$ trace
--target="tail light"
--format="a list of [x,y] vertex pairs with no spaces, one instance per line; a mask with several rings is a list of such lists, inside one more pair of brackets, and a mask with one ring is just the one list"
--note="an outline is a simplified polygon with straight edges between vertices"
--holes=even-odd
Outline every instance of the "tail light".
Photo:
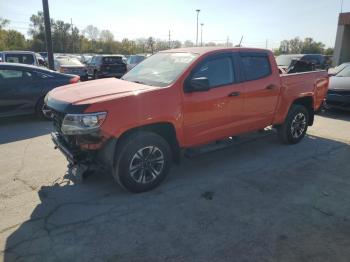
[[70,84],[76,83],[80,81],[80,76],[76,76],[72,78],[71,78],[69,82],[72,83]]

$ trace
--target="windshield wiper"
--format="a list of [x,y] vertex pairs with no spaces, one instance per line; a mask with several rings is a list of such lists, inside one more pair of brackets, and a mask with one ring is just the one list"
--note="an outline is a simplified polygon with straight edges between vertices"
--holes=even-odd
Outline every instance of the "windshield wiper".
[[140,81],[136,80],[134,81],[130,81],[132,82],[140,84],[152,86],[151,84],[147,84],[147,83]]

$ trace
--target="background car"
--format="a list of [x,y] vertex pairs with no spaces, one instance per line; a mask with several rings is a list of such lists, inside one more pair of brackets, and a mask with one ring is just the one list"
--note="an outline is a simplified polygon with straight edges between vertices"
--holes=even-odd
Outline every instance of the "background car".
[[94,80],[95,79],[107,77],[115,77],[119,78],[121,77],[126,73],[127,69],[126,63],[123,60],[123,56],[117,55],[95,55],[91,60],[87,67],[89,76],[92,76]]
[[328,71],[329,75],[334,75],[332,76],[336,75],[343,70],[348,66],[350,65],[350,62],[345,62],[347,63],[343,63],[337,66],[338,67],[330,68]]
[[276,57],[276,59],[277,65],[287,71],[289,67],[293,65],[293,61],[299,61],[297,60],[309,62],[315,65],[315,69],[319,69],[324,70],[329,68],[329,63],[328,65],[327,60],[324,55],[320,54],[289,54],[287,55],[280,55]]
[[0,53],[1,59],[2,62],[17,63],[32,65],[37,66],[46,66],[46,64],[44,58],[38,53],[33,52],[29,51],[4,51]]
[[75,75],[62,74],[57,72],[34,66],[14,63],[0,63],[0,117],[4,117],[18,115],[32,114],[36,113],[41,116],[43,116],[43,110],[44,98],[47,93],[56,87],[78,82],[80,78]]
[[127,60],[127,71],[131,70],[134,67],[139,63],[143,61],[146,57],[145,55],[130,55]]
[[88,76],[86,66],[79,61],[78,59],[69,57],[67,56],[60,56],[55,58],[54,63],[55,70],[60,72],[63,73],[79,75],[81,80],[84,81],[88,80]]
[[327,94],[326,103],[326,108],[337,108],[341,109],[350,110],[350,64],[345,64],[347,65],[342,66],[342,70],[339,71],[336,75],[331,77],[330,80],[329,89]]

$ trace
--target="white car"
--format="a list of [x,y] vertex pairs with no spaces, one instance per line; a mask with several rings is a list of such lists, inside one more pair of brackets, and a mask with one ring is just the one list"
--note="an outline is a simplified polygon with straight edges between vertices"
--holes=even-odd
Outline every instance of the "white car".
[[43,57],[39,54],[34,52],[28,51],[4,51],[0,53],[0,61],[4,62],[17,63],[32,65],[37,66],[45,66],[45,61]]

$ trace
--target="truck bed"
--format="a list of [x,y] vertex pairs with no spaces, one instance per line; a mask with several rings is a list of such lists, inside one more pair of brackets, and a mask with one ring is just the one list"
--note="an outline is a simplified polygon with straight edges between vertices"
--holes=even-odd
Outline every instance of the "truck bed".
[[327,71],[312,71],[308,72],[289,74],[281,74],[280,77],[281,85],[279,102],[276,108],[276,114],[274,122],[276,124],[282,123],[286,116],[290,107],[291,103],[299,98],[308,97],[312,97],[312,106],[314,111],[317,111],[321,106],[328,90],[328,85],[329,79]]

